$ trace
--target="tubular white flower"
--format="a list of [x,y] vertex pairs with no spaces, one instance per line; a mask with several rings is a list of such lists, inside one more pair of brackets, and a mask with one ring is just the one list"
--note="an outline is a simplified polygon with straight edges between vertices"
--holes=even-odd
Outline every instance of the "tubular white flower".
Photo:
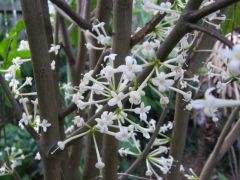
[[239,106],[240,106],[240,100],[224,99],[215,98],[214,96],[210,94],[215,88],[209,88],[205,93],[205,99],[201,99],[193,100],[191,102],[192,107],[196,109],[203,109],[205,114],[206,115],[210,117],[214,118],[214,120],[218,120],[216,118],[216,113],[218,108],[230,107]]
[[88,134],[89,132],[90,134],[90,130],[89,130],[85,132],[71,137],[63,141],[58,141],[57,145],[59,146],[54,150],[50,153],[53,154],[59,149],[64,150],[66,144],[72,141],[73,140],[77,139]]
[[94,144],[95,148],[97,157],[97,163],[95,165],[96,168],[101,169],[105,167],[105,164],[102,162],[99,151],[96,140],[94,133],[93,135]]
[[48,128],[52,125],[49,123],[48,122],[46,119],[43,119],[41,123],[39,125],[41,128],[42,126],[43,132],[47,132],[47,128]]
[[131,91],[129,94],[129,101],[132,105],[133,104],[137,105],[141,103],[141,96],[145,94],[144,93],[143,91]]
[[240,74],[240,60],[236,60],[235,59],[231,60],[228,64],[228,70],[231,75],[235,76],[239,76]]
[[155,49],[159,47],[160,42],[157,40],[153,40],[155,41],[146,41],[141,45],[142,47],[141,53],[146,57],[150,59],[154,58],[155,56]]
[[121,130],[115,134],[115,138],[120,141],[128,141],[128,139],[133,135],[131,134],[133,133],[129,132],[129,128],[127,127],[123,127],[119,129]]
[[136,58],[135,60],[133,57],[129,56],[128,55],[125,59],[126,65],[121,65],[117,68],[118,72],[123,72],[124,76],[130,81],[134,79],[137,76],[134,74],[142,71],[142,66],[137,64]]
[[55,60],[53,60],[50,65],[51,66],[51,70],[55,70],[56,66],[56,64]]
[[19,51],[28,50],[29,50],[29,45],[28,41],[22,40],[21,39],[20,44],[17,50]]
[[24,127],[23,124],[26,125],[30,124],[29,123],[32,119],[32,115],[27,115],[25,112],[24,114],[23,112],[22,117],[19,121],[19,125],[22,129]]
[[134,111],[135,113],[140,115],[140,119],[146,121],[147,119],[147,114],[151,108],[151,106],[147,106],[145,107],[144,103],[141,103],[140,107],[139,108],[135,108]]
[[54,52],[55,55],[57,55],[59,51],[60,47],[60,45],[51,44],[51,46],[48,52],[50,52],[48,53]]
[[170,88],[174,83],[174,80],[170,79],[166,79],[166,76],[164,72],[159,72],[161,73],[157,74],[157,77],[151,79],[151,81],[153,85],[158,87],[158,89],[160,92],[164,92]]
[[78,127],[83,127],[85,123],[83,118],[79,116],[75,116],[73,120],[73,124],[77,126]]
[[118,105],[118,106],[121,110],[123,108],[122,101],[125,97],[125,95],[121,92],[117,94],[116,92],[112,91],[111,92],[112,99],[109,100],[108,103],[109,106],[113,106]]
[[108,126],[112,125],[113,123],[114,118],[114,114],[111,112],[104,111],[101,116],[101,118],[96,118],[95,120],[97,123],[96,128],[100,130],[101,133],[104,133],[108,131]]

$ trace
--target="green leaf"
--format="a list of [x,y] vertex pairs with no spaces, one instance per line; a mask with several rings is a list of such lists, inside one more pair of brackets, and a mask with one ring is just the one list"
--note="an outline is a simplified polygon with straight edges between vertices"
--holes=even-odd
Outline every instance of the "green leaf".
[[[234,25],[235,28],[240,26],[240,15],[239,17],[240,11],[240,3],[238,3],[237,5],[236,3],[236,8],[235,10],[235,6],[233,6],[229,7],[227,12],[226,19],[223,25],[222,24],[222,29],[225,35],[226,34],[232,32],[233,28]],[[233,19],[234,17],[234,10],[235,12],[235,19]]]
[[0,43],[0,55],[4,62],[7,58],[7,54],[9,47],[10,42],[10,38],[7,38],[3,39]]
[[76,27],[72,30],[71,35],[71,44],[75,47],[77,47],[78,43],[78,29]]
[[10,35],[8,36],[13,36],[22,31],[22,29],[23,31],[25,27],[24,22],[25,21],[22,20],[18,21],[14,28],[12,28],[8,34]]
[[19,51],[16,50],[12,51],[11,51],[8,56],[8,61],[12,60],[14,58],[19,57],[23,59],[29,59],[30,57],[30,51],[28,50],[23,50]]

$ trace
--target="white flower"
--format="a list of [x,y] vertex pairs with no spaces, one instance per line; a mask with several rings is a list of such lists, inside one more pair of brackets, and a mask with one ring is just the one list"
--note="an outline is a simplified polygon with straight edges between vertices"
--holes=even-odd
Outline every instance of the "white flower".
[[118,94],[117,94],[113,91],[111,91],[112,100],[111,98],[108,102],[109,107],[110,106],[113,106],[118,105],[118,107],[122,109],[123,105],[122,106],[122,101],[124,98],[125,97],[123,93],[121,92]]
[[75,116],[73,120],[73,124],[77,126],[78,127],[83,127],[84,123],[84,119],[83,118],[79,116]]
[[240,74],[240,60],[236,60],[235,59],[231,60],[228,64],[228,70],[231,75],[235,76],[239,76]]
[[78,100],[76,103],[77,107],[82,110],[86,108],[85,107],[87,106],[87,103],[81,100]]
[[143,71],[142,70],[142,66],[137,64],[136,58],[135,60],[133,57],[129,56],[128,55],[125,59],[126,65],[121,65],[116,69],[120,72],[123,72],[124,76],[130,81],[134,79],[136,77],[135,73]]
[[198,75],[194,75],[193,80],[192,78],[193,82],[195,82],[199,83],[200,81],[199,80],[199,76]]
[[[162,14],[169,11],[167,10],[170,10],[172,5],[170,2],[162,2],[160,5],[160,13]],[[162,9],[162,10],[161,11],[161,9]]]
[[117,71],[116,72],[116,68],[115,70],[112,66],[107,65],[106,67],[101,70],[100,74],[108,79],[108,80],[112,78]]
[[54,59],[51,63],[51,70],[55,70],[56,66],[56,63]]
[[160,104],[165,105],[169,103],[169,98],[166,96],[162,96],[160,99]]
[[152,176],[153,174],[151,170],[149,169],[148,169],[145,174],[147,176]]
[[31,77],[26,77],[25,83],[23,84],[30,85],[31,87],[32,83],[33,78]]
[[240,75],[240,44],[235,44],[232,49],[233,50],[227,49],[223,49],[219,51],[220,58],[221,57],[230,59],[230,62],[228,64],[228,70],[232,75],[236,76]]
[[174,80],[170,79],[166,79],[166,76],[164,72],[160,72],[155,78],[151,79],[153,85],[158,87],[158,89],[160,92],[164,92],[170,87],[174,84]]
[[59,148],[59,149],[64,150],[65,146],[65,142],[63,141],[58,141],[57,144]]
[[105,167],[105,164],[101,161],[100,161],[96,163],[95,166],[96,168],[101,169]]
[[60,47],[60,45],[51,44],[51,46],[48,52],[50,52],[48,53],[54,52],[55,55],[57,55],[59,51]]
[[52,125],[49,123],[48,122],[46,119],[43,119],[41,123],[39,125],[41,128],[42,126],[43,132],[47,132],[47,128],[48,128]]
[[158,40],[153,40],[155,41],[146,41],[142,44],[142,48],[143,48],[141,51],[141,52],[144,56],[149,58],[150,59],[154,58],[155,56],[155,48],[158,48],[160,43]]
[[32,120],[32,116],[30,115],[26,115],[26,113],[24,113],[23,112],[22,117],[19,122],[19,126],[22,128],[23,128],[23,124],[28,125],[31,120]]
[[233,46],[232,50],[228,49],[224,49],[219,51],[220,56],[227,58],[229,58],[231,60],[236,60],[240,61],[240,44],[237,44]]
[[205,114],[206,115],[213,118],[213,120],[217,121],[216,112],[219,107],[220,108],[227,107],[240,106],[240,101],[238,100],[226,99],[222,99],[216,98],[212,95],[210,93],[216,88],[209,88],[205,93],[205,99],[201,99],[193,100],[191,102],[192,107],[196,109],[203,109]]
[[142,90],[142,92],[136,91],[131,91],[129,94],[129,101],[131,104],[135,104],[136,105],[140,104],[141,100],[141,96],[145,94],[144,93]]
[[132,135],[131,132],[130,133],[128,127],[122,127],[119,132],[118,131],[115,135],[115,138],[119,140],[120,141],[128,141],[128,140],[131,136]]
[[104,111],[102,115],[101,114],[101,118],[96,118],[95,120],[97,123],[96,127],[99,129],[101,133],[109,131],[108,130],[108,126],[113,124],[114,114],[111,112]]
[[160,129],[160,132],[163,133],[167,132],[168,130],[172,129],[173,126],[172,122],[169,121],[168,124],[164,124]]
[[115,59],[117,55],[117,54],[110,53],[112,54],[109,55],[104,57],[104,61],[109,60],[111,62],[113,62]]
[[20,44],[17,50],[20,51],[25,50],[29,50],[29,45],[28,41],[22,40],[21,39]]
[[105,36],[101,34],[102,35],[97,36],[98,43],[103,45],[106,46],[110,46],[111,44],[111,37],[109,36]]
[[145,108],[144,103],[141,103],[140,107],[139,108],[135,108],[134,111],[136,114],[140,114],[140,119],[146,121],[147,119],[147,114],[151,108],[151,106],[146,106]]
[[92,88],[93,88],[95,93],[99,95],[103,93],[104,87],[99,84],[93,84]]
[[[35,124],[34,129],[38,132],[39,132],[39,128],[40,126],[41,120],[39,115],[36,115],[34,121]],[[36,108],[36,107],[35,106],[35,108]]]
[[41,156],[39,152],[38,151],[35,157],[35,160],[41,160]]

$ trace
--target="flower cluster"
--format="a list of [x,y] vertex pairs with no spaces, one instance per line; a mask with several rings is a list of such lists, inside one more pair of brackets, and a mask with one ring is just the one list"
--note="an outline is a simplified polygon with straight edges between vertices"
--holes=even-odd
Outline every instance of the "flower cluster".
[[[3,164],[1,168],[0,166],[0,175],[2,175],[12,172],[16,167],[21,165],[23,160],[25,159],[25,157],[23,153],[22,149],[18,149],[15,147],[7,147],[4,149],[4,153],[6,153],[6,156],[8,160],[8,163]],[[2,151],[0,154],[0,156],[3,156],[4,155]]]
[[[97,142],[96,132],[112,136],[120,142],[129,143],[132,148],[120,148],[118,153],[122,156],[130,156],[138,157],[143,151],[144,147],[140,146],[139,138],[150,139],[156,128],[156,121],[149,116],[153,108],[143,99],[146,93],[146,89],[150,89],[158,96],[157,100],[162,107],[167,106],[170,101],[169,96],[170,92],[181,94],[186,105],[185,111],[194,109],[203,109],[205,115],[211,117],[215,122],[218,121],[217,112],[218,108],[227,107],[240,106],[240,100],[224,100],[213,96],[213,92],[216,88],[209,88],[205,93],[204,99],[193,99],[193,94],[199,90],[199,75],[193,75],[190,77],[186,75],[187,67],[186,61],[188,51],[198,33],[190,33],[183,37],[182,39],[165,60],[158,59],[156,51],[172,29],[175,23],[178,19],[185,4],[185,1],[179,1],[175,5],[168,2],[163,2],[157,5],[154,0],[143,0],[141,4],[146,13],[154,14],[158,13],[166,15],[166,18],[156,26],[156,30],[148,35],[144,41],[133,47],[129,55],[124,58],[122,64],[117,67],[115,61],[118,54],[111,53],[104,57],[104,62],[100,71],[96,73],[93,69],[84,74],[78,86],[73,86],[69,83],[64,84],[62,88],[64,91],[64,99],[68,102],[70,101],[77,106],[78,111],[83,111],[92,108],[98,116],[94,118],[90,125],[79,113],[72,118],[72,124],[67,128],[65,132],[70,134],[67,139],[57,142],[57,148],[50,152],[53,154],[58,150],[64,150],[67,144],[86,135],[92,136],[96,152],[97,160],[95,167],[101,169],[105,167]],[[23,63],[30,61],[30,59],[22,59],[18,57],[12,60],[12,65],[6,70],[0,70],[0,72],[5,73],[5,78],[8,82],[15,97],[23,107],[24,111],[19,122],[19,127],[32,126],[39,133],[41,132],[46,133],[51,124],[45,119],[40,118],[38,107],[38,98],[32,98],[38,94],[35,92],[24,92],[26,86],[32,86],[32,77],[27,77],[22,83],[18,80],[16,74]],[[168,174],[175,160],[168,154],[169,148],[167,147],[170,139],[165,133],[172,129],[172,122],[168,122],[162,126],[145,160],[146,164],[146,176],[154,176],[160,179],[159,170],[164,174]],[[232,50],[226,49],[219,52],[219,56],[226,59],[226,64],[228,68],[228,72],[222,71],[216,72],[217,67],[210,63],[207,64],[209,77],[221,76],[225,82],[219,82],[217,88],[221,89],[232,80],[233,77],[239,80],[240,70],[240,45],[236,44]],[[84,31],[87,41],[86,45],[87,49],[102,50],[111,47],[111,38],[105,30],[105,25],[103,22],[95,21],[92,26],[92,33],[88,30]],[[224,20],[225,17],[220,15],[218,11],[203,19],[204,22],[217,27],[211,20]],[[48,52],[57,55],[61,46],[52,44]],[[21,42],[18,50],[29,49],[28,45],[26,41]],[[55,70],[56,63],[54,59],[49,62],[49,68]],[[77,129],[87,129],[81,133],[72,135],[70,133]],[[11,169],[13,169],[18,165],[17,161],[12,161]],[[91,43],[91,39],[96,39],[98,47]],[[205,0],[202,7],[213,2]],[[37,154],[36,158],[40,160],[40,155]],[[10,153],[9,148],[6,152]],[[139,75],[145,75],[143,78]],[[14,148],[11,152],[15,152]]]

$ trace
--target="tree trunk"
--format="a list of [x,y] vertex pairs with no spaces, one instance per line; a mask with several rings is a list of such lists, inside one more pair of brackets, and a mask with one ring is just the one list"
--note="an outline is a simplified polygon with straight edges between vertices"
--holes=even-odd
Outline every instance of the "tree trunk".
[[60,161],[58,157],[52,158],[47,157],[48,152],[51,147],[56,144],[60,137],[59,132],[58,114],[58,110],[56,98],[55,94],[56,90],[54,86],[53,76],[53,72],[50,68],[50,56],[48,52],[48,38],[47,38],[44,20],[42,8],[41,4],[41,0],[21,0],[23,15],[27,33],[31,54],[35,82],[38,95],[39,106],[40,110],[40,114],[41,120],[46,119],[52,125],[48,128],[46,133],[42,132],[40,140],[39,148],[43,163],[44,175],[44,179],[49,180],[57,180],[61,179],[61,168]]

